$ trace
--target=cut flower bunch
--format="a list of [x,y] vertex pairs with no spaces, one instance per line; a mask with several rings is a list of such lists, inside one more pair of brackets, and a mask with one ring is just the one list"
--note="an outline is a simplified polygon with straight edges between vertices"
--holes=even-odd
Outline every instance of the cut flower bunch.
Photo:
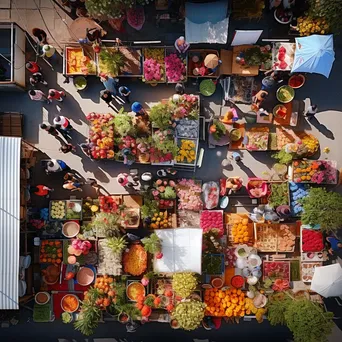
[[166,76],[168,81],[176,83],[177,82],[182,81],[185,79],[186,71],[185,64],[183,60],[174,53],[167,56],[166,55],[165,60]]

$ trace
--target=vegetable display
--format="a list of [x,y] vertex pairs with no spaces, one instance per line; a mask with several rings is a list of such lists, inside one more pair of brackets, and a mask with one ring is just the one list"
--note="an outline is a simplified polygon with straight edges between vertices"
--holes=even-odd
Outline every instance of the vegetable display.
[[63,254],[62,245],[61,241],[57,240],[45,240],[41,242],[40,255],[40,262],[43,263],[49,263],[56,264],[54,263],[60,264],[62,260]]
[[278,278],[290,281],[290,263],[288,262],[280,262],[282,261],[274,262],[270,262],[264,261],[263,264],[263,274],[264,278],[267,277],[272,279],[276,279]]
[[288,188],[288,184],[287,182],[285,183],[278,184],[276,183],[272,183],[270,187],[271,191],[271,194],[268,199],[268,203],[272,208],[276,208],[279,206],[284,205],[288,205],[288,196],[289,196],[288,192],[289,192]]
[[122,253],[120,251],[114,252],[110,245],[110,241],[107,241],[107,239],[102,239],[98,241],[98,254],[99,260],[98,269],[98,273],[103,275],[108,274],[115,276],[122,274],[122,265],[121,261],[122,257],[121,258]]
[[294,216],[298,216],[303,212],[303,208],[301,203],[301,199],[304,199],[308,194],[307,185],[298,183],[291,182],[289,183],[290,187],[289,186],[290,194],[290,203],[291,211]]
[[222,259],[223,261],[221,254],[215,254],[207,253],[209,254],[204,254],[202,258],[202,272],[209,275],[221,275],[222,273]]
[[192,179],[183,179],[178,182],[177,187],[178,209],[182,210],[187,210],[200,211],[203,207],[203,203],[200,196],[202,189],[200,183]]
[[246,145],[246,149],[249,150],[259,150],[264,151],[268,149],[269,128],[253,128],[252,129],[246,132],[246,134],[248,141]]
[[196,161],[196,145],[195,141],[191,140],[179,139],[178,142],[178,146],[179,148],[178,153],[176,157],[176,161],[179,163],[183,163],[194,164]]
[[196,288],[198,283],[196,278],[194,274],[190,272],[185,272],[183,273],[177,273],[173,274],[172,283],[173,290],[175,291],[176,295],[177,295],[183,298],[187,298]]
[[322,251],[324,246],[323,243],[323,236],[321,232],[319,231],[308,229],[302,229],[302,251],[305,252],[318,252]]
[[178,303],[172,313],[172,318],[176,320],[181,328],[185,330],[193,330],[197,328],[200,324],[204,316],[205,305],[199,301],[190,300],[185,302]]
[[66,203],[63,201],[51,201],[51,208],[50,215],[52,219],[64,219],[66,214]]
[[276,96],[279,101],[283,103],[288,103],[292,101],[295,95],[295,93],[294,89],[286,85],[282,86],[277,90]]
[[296,183],[306,182],[320,184],[335,184],[337,180],[337,175],[336,166],[334,162],[325,160],[299,160],[293,162],[293,178]]

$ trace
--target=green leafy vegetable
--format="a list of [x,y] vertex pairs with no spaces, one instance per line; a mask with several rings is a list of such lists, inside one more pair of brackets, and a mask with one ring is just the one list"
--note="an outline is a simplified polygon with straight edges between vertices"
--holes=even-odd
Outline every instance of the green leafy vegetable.
[[134,125],[132,119],[132,117],[128,115],[129,114],[121,112],[114,117],[113,121],[115,129],[115,132],[122,137],[124,137],[128,135],[130,135],[134,136],[135,134],[135,130]]
[[289,153],[286,152],[284,148],[278,152],[272,155],[272,159],[273,158],[278,160],[278,163],[282,164],[287,165],[291,163],[295,156],[295,154]]
[[101,64],[103,64],[107,74],[108,72],[113,77],[115,77],[119,75],[122,67],[124,66],[124,62],[123,55],[119,50],[107,49],[102,49],[99,56],[100,58]]
[[271,325],[278,325],[276,324],[284,325],[286,324],[285,317],[285,312],[289,304],[291,303],[292,299],[284,293],[282,292],[270,296],[267,305],[268,312],[267,316],[269,321]]
[[276,208],[281,205],[288,205],[288,182],[280,184],[272,183],[271,186],[271,194],[268,200],[268,204],[273,208]]
[[202,266],[203,272],[209,275],[218,275],[222,273],[221,267],[222,265],[222,260],[221,255],[205,254],[204,254],[202,258]]
[[141,240],[141,241],[143,244],[144,248],[148,253],[155,254],[161,251],[161,240],[156,233],[153,233],[149,236],[151,237],[146,237]]
[[212,124],[216,126],[216,132],[212,133],[212,135],[215,140],[219,140],[226,134],[227,130],[224,124],[218,120],[214,120]]
[[176,197],[176,192],[174,188],[170,186],[166,186],[165,189],[166,190],[162,193],[160,193],[160,197],[163,199],[175,199]]
[[150,111],[149,116],[150,121],[155,125],[153,126],[160,128],[161,130],[169,128],[171,126],[172,114],[172,106],[169,104],[165,104],[159,103],[151,107]]

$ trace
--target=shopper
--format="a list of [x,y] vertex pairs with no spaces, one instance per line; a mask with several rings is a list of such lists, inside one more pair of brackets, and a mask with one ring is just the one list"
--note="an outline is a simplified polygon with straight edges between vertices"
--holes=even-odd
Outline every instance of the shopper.
[[116,96],[119,80],[107,75],[103,73],[101,73],[100,76],[100,80],[103,84],[106,90],[110,91],[110,93],[114,96]]
[[62,129],[69,131],[73,129],[72,124],[71,126],[70,121],[69,119],[61,115],[54,118],[53,123],[56,125],[60,125]]
[[83,186],[83,183],[80,183],[71,181],[67,181],[63,186],[64,189],[73,191],[83,191],[81,187]]
[[189,49],[190,45],[191,44],[186,43],[185,38],[182,36],[176,40],[174,45],[176,49],[179,53],[183,54]]
[[268,96],[268,92],[264,90],[260,90],[255,96],[253,96],[252,100],[253,104],[252,105],[252,109],[254,109],[258,110],[260,107],[262,103],[266,98]]
[[52,45],[47,44],[43,46],[42,51],[44,55],[44,57],[50,58],[54,55],[56,50],[55,49]]
[[37,38],[39,43],[42,44],[47,44],[47,35],[45,31],[39,28],[33,28],[32,31],[32,35]]
[[146,113],[141,103],[137,102],[134,102],[131,107],[131,109],[136,115],[137,116],[142,116]]
[[52,188],[50,188],[44,185],[37,185],[35,186],[30,186],[30,190],[29,188],[30,193],[32,193],[38,196],[44,197],[48,198],[50,193],[51,192],[55,190]]
[[58,102],[63,102],[64,98],[66,95],[63,91],[59,91],[54,89],[49,89],[49,92],[48,99],[52,101],[53,100],[60,101]]
[[63,171],[69,171],[70,169],[70,168],[65,162],[61,160],[51,159],[51,160],[47,162],[47,165],[46,170],[47,174],[52,173]]
[[39,85],[37,84],[41,83],[46,86],[49,84],[45,81],[41,72],[37,72],[33,74],[32,74],[29,79],[31,85],[34,86]]
[[71,181],[76,182],[80,179],[77,177],[76,178],[76,174],[72,172],[67,172],[64,176],[64,178],[63,176],[64,181]]
[[342,248],[342,241],[333,236],[330,236],[326,237],[326,239],[330,244],[331,247],[330,248],[328,251],[331,255],[335,252],[337,252],[341,250]]
[[88,157],[92,158],[90,144],[88,143],[83,143],[79,144],[79,145],[83,153],[87,155]]
[[101,39],[107,34],[107,32],[98,27],[94,27],[96,28],[88,29],[87,30],[86,37],[90,43],[94,43],[95,42],[99,44],[101,43]]
[[100,189],[100,184],[99,186],[96,180],[97,179],[90,178],[86,178],[85,184],[89,185],[95,189],[97,195],[98,193],[99,195]]
[[41,70],[40,66],[35,62],[31,61],[30,61],[26,63],[26,66],[25,64],[27,70],[32,73],[40,72]]
[[40,128],[48,132],[48,134],[52,135],[56,137],[57,136],[59,136],[59,134],[57,130],[54,126],[47,125],[43,123],[40,126]]
[[36,101],[46,102],[46,104],[50,104],[51,102],[47,96],[40,90],[30,90],[28,93],[31,99],[31,100]]
[[305,114],[304,113],[304,117],[305,117],[310,121],[317,113],[318,108],[317,105],[313,105],[309,106]]
[[185,91],[185,87],[184,87],[183,83],[177,83],[175,86],[175,88],[176,94],[181,95],[183,95]]
[[111,103],[113,99],[112,93],[108,90],[105,89],[105,90],[100,91],[100,98],[107,103],[108,107],[111,107]]
[[124,99],[126,103],[130,103],[130,101],[129,97],[131,93],[130,89],[129,88],[125,86],[121,86],[120,88],[119,86],[119,91],[120,97],[121,95]]
[[232,155],[231,153],[230,159],[236,161],[234,162],[238,163],[242,161],[242,159],[241,155],[237,152],[232,152]]
[[63,152],[64,154],[68,153],[72,151],[74,152],[76,151],[76,147],[71,144],[64,144],[60,147],[59,151]]

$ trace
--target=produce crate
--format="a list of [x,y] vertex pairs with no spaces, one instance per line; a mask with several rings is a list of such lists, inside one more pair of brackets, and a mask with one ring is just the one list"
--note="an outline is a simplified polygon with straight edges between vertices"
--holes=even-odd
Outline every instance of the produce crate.
[[267,278],[267,277],[284,279],[290,281],[291,271],[291,265],[290,261],[264,261],[263,264],[263,279]]
[[204,267],[204,262],[203,262],[205,255],[202,255],[202,273],[209,275],[222,276],[220,275],[224,274],[225,268],[225,259],[224,254],[215,254],[211,253],[206,255],[211,258],[212,261],[212,258],[219,258],[221,262],[220,269],[219,273],[207,273]]
[[[41,264],[53,264],[55,263],[51,261],[53,260],[52,255],[56,255],[56,258],[53,259],[59,259],[62,261],[63,259],[63,240],[59,239],[51,239],[49,240],[42,240],[42,242],[39,251],[39,260]],[[45,254],[49,254],[48,255],[46,262],[44,259],[44,254],[42,251],[45,246],[55,247],[57,252],[57,253],[45,253]],[[62,257],[58,257],[58,252],[59,248],[61,250],[62,256]],[[50,261],[47,260],[49,260],[50,258]]]
[[234,242],[232,231],[232,228],[236,219],[248,219],[247,228],[249,240],[244,242],[243,243],[252,246],[254,241],[254,226],[249,217],[247,214],[227,213],[225,213],[225,221],[227,232],[227,237],[229,245],[237,245],[242,243],[235,243]]
[[[49,205],[49,217],[50,221],[56,221],[65,220],[66,212],[66,201],[64,200],[50,200]],[[52,217],[52,206],[54,202],[62,202],[64,205],[64,213],[65,211],[63,218],[58,218]]]
[[195,159],[190,163],[186,162],[186,157],[185,159],[183,162],[179,161],[179,163],[175,158],[175,163],[174,161],[175,166],[192,166],[196,165],[197,159],[198,148],[199,142],[198,144],[198,139],[187,138],[183,138],[177,137],[176,140],[177,145],[179,148],[180,150],[181,143],[186,140],[194,142],[195,146]]
[[[187,82],[187,71],[188,57],[186,53],[186,56],[183,58],[181,58],[177,50],[173,47],[167,47],[165,50],[165,56],[168,56],[172,54],[176,54],[178,58],[180,58],[183,62],[185,65],[185,71],[184,78],[179,80],[180,81],[171,81],[166,77],[167,83],[172,84],[174,84],[180,82]],[[165,68],[165,75],[166,73],[166,66]]]
[[195,56],[199,56],[202,61],[204,61],[205,57],[209,54],[214,54],[218,56],[220,58],[219,54],[217,50],[209,49],[191,49],[193,50],[188,50],[188,54],[187,73],[187,77],[196,78],[200,77],[203,78],[217,78],[219,75],[219,68],[217,68],[214,74],[210,74],[203,76],[198,76],[193,74],[193,69],[197,67],[193,61],[192,62],[192,58]]
[[302,281],[307,283],[311,283],[314,273],[315,267],[319,267],[322,266],[322,262],[301,262],[301,273]]
[[150,81],[146,81],[144,77],[145,72],[144,67],[144,63],[146,58],[147,50],[151,50],[162,49],[164,50],[164,59],[165,57],[165,48],[161,47],[153,47],[149,48],[143,48],[142,52],[143,54],[143,59],[142,63],[143,67],[143,81],[148,84],[153,84],[166,83],[166,78],[165,65],[165,61],[162,63],[160,63],[161,67],[161,74],[163,75],[161,79],[162,80],[156,81],[154,80]]
[[[90,75],[96,75],[97,73],[97,68],[95,54],[92,48],[92,47],[84,45],[85,46],[80,47],[79,45],[74,45],[76,46],[65,46],[64,50],[63,59],[63,73],[67,75],[68,76],[78,76],[80,75],[85,76],[85,73],[82,72],[81,67],[81,61],[82,57],[87,56],[85,57],[91,58],[90,59],[94,65],[93,70],[92,70],[87,74]],[[71,65],[69,65],[71,61],[70,59],[72,53],[79,55],[77,70],[71,70]]]
[[[324,242],[322,245],[322,250],[318,251],[303,251],[303,231],[304,229],[308,230],[319,231],[319,228],[315,227],[315,228],[309,225],[301,225],[300,230],[300,248],[301,254],[319,253],[323,253],[322,252],[324,248]],[[323,240],[323,235],[322,238]],[[318,259],[318,254],[317,257]]]
[[[73,199],[75,200],[67,200],[66,203],[66,211],[65,220],[82,220],[83,216],[82,210],[82,206],[83,202],[81,198],[81,200]],[[73,211],[72,206],[74,206],[75,205],[79,205],[81,209],[79,212],[77,212]]]
[[[83,200],[82,209],[82,218],[83,220],[90,219],[95,216],[96,213],[99,212],[100,208],[99,207],[99,200],[97,199],[86,198]],[[91,209],[90,209],[93,204],[99,208],[97,212],[92,212]]]
[[18,113],[11,113],[8,112],[4,113],[0,113],[0,136],[22,137],[23,135],[23,115]]

